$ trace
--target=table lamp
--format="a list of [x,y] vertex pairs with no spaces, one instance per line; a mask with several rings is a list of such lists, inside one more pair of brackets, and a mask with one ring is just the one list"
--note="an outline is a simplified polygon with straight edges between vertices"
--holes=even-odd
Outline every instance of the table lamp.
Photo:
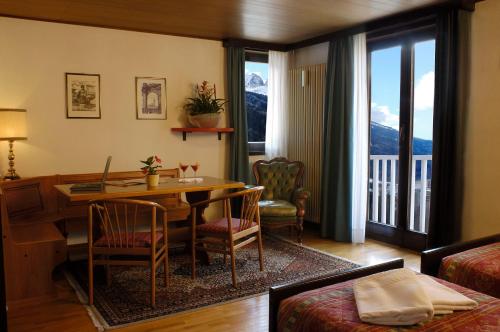
[[0,108],[0,140],[9,140],[9,152],[8,156],[9,164],[9,168],[6,175],[4,176],[4,180],[13,180],[21,178],[16,172],[14,166],[14,162],[15,156],[13,150],[13,144],[15,140],[23,140],[27,139],[26,126],[26,110],[22,109],[10,109]]

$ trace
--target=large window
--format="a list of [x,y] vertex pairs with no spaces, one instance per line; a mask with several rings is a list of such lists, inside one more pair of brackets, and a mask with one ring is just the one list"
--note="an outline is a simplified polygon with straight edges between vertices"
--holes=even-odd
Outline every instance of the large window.
[[267,54],[259,53],[252,53],[248,52],[246,57],[245,68],[245,88],[247,116],[249,152],[252,155],[264,154],[265,148],[266,125],[268,80],[268,71]]
[[369,44],[370,80],[370,99],[371,107],[369,184],[368,234],[377,238],[416,249],[423,246],[429,223],[432,171],[432,161],[435,47],[435,42],[433,29],[391,38],[385,38]]

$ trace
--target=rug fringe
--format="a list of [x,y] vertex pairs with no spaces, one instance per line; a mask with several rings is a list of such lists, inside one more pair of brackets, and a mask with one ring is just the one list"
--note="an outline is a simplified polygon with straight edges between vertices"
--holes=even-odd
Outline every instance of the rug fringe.
[[87,304],[88,302],[88,298],[85,292],[71,274],[65,269],[63,269],[63,273],[66,278],[68,282],[75,292],[79,301],[83,305],[87,312],[93,324],[97,329],[99,331],[104,331],[110,327],[98,312],[98,311],[91,306]]

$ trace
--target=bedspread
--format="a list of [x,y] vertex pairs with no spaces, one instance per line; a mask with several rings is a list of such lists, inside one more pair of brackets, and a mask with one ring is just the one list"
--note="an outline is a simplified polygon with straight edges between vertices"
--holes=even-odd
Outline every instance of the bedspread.
[[491,244],[469,250],[445,257],[441,263],[438,277],[451,282],[495,297],[500,298],[500,242]]
[[436,316],[431,321],[418,325],[402,327],[373,325],[362,322],[359,318],[352,287],[353,280],[328,286],[298,294],[282,301],[280,305],[278,317],[278,332],[301,332],[351,331],[355,332],[368,331],[372,332],[385,331],[455,331],[460,332],[471,331],[500,331],[500,299],[495,298],[442,280],[435,279],[439,282],[453,289],[478,302],[479,306],[474,310],[458,312],[441,316]]

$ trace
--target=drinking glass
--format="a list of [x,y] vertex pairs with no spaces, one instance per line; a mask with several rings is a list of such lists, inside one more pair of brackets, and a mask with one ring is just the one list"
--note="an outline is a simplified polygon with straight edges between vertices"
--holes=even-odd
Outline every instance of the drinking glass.
[[191,168],[193,169],[194,173],[194,177],[196,177],[196,174],[199,167],[199,162],[195,162],[197,163],[191,164]]
[[183,177],[185,180],[186,175],[185,177],[185,173],[189,166],[188,164],[185,164],[181,162],[179,162],[179,166],[183,173]]

